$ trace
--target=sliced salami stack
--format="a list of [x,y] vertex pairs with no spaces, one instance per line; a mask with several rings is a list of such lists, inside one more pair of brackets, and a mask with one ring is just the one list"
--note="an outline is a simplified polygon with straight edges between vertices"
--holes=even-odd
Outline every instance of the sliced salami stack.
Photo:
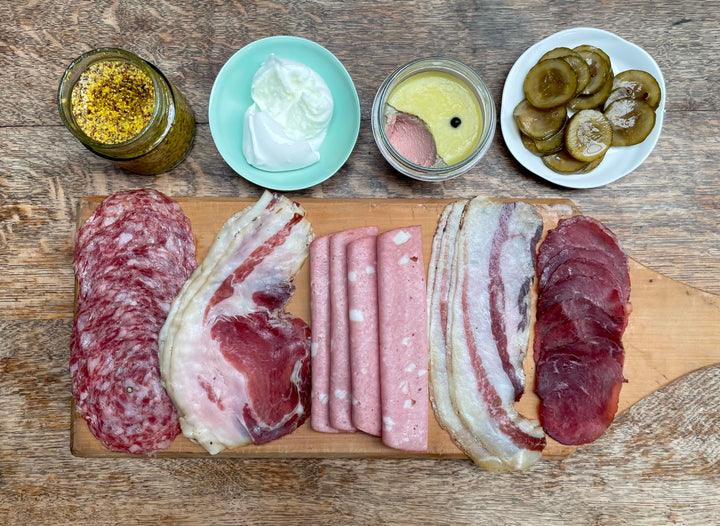
[[536,391],[541,400],[540,418],[545,431],[561,444],[575,445],[588,443],[598,438],[611,423],[617,410],[619,393],[624,380],[622,371],[624,358],[622,339],[630,311],[630,283],[628,259],[614,234],[598,221],[585,215],[560,220],[556,228],[550,231],[540,248],[537,261],[538,295],[534,345],[534,356],[536,363]]
[[117,193],[105,199],[79,230],[76,242],[74,265],[78,286],[77,310],[71,341],[70,373],[77,410],[85,418],[91,431],[107,449],[144,455],[168,447],[180,431],[177,414],[160,380],[158,361],[158,333],[164,322],[171,304],[195,266],[195,246],[189,221],[178,204],[161,193],[153,190],[137,190]]

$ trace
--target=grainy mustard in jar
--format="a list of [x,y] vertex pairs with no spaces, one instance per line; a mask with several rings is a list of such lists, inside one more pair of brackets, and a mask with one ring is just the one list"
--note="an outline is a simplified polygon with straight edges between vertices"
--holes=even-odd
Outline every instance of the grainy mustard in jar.
[[157,174],[168,170],[183,160],[191,147],[195,128],[194,115],[187,100],[164,76],[156,67],[133,54],[118,48],[99,48],[78,57],[68,68],[60,84],[58,99],[60,115],[65,125],[82,144],[95,153],[111,160],[120,167],[141,174]]

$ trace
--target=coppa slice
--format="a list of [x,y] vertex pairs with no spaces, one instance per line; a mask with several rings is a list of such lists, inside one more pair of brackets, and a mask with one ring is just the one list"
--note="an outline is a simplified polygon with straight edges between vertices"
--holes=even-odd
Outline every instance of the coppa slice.
[[423,259],[421,229],[419,225],[384,232],[378,236],[377,247],[381,400],[383,421],[382,436],[383,443],[393,448],[414,451],[427,451],[428,429],[428,347],[426,301],[425,268]]
[[292,280],[305,260],[313,237],[311,227],[299,205],[280,195],[265,192],[257,203],[226,223],[208,253],[211,259],[197,269],[173,307],[173,317],[166,321],[167,330],[162,346],[163,363],[162,376],[179,414],[183,434],[214,454],[222,450],[250,443],[261,444],[292,432],[308,417],[310,392],[310,334],[306,324],[282,310],[294,291]]

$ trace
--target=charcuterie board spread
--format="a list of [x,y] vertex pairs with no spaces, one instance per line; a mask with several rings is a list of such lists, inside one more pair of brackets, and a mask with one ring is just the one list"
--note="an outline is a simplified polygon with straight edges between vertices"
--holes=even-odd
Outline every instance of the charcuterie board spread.
[[[668,383],[697,369],[720,362],[720,297],[693,288],[672,280],[630,259],[632,313],[623,340],[626,352],[624,368],[625,383],[620,394],[618,414]],[[309,421],[290,435],[260,446],[251,445],[221,452],[217,456],[246,458],[279,457],[380,457],[395,458],[413,456],[463,458],[464,454],[455,446],[447,433],[438,425],[430,409],[428,451],[421,454],[389,448],[378,438],[361,432],[333,434],[312,431]],[[421,225],[424,259],[427,265],[438,218],[450,199],[302,199],[302,204],[317,236],[353,227],[376,225],[381,232],[398,226]],[[175,198],[191,221],[196,244],[198,261],[202,259],[225,221],[235,213],[254,202],[251,198]],[[74,455],[84,457],[109,457],[130,455],[108,451],[94,436],[72,406],[71,448]],[[295,281],[296,291],[288,307],[289,312],[311,323],[310,306],[309,267],[306,261]],[[519,413],[532,418],[538,417],[538,399],[533,393],[534,366],[531,352],[524,363],[528,382],[524,395],[517,405]],[[180,435],[168,449],[154,454],[159,457],[204,457],[210,455],[202,448]],[[101,201],[101,196],[81,199],[78,212],[78,226],[84,222]],[[547,456],[566,456],[576,448],[549,440],[543,454]],[[571,201],[558,199],[527,200],[536,204],[567,204],[576,213],[580,213]],[[545,228],[553,226],[551,218]]]

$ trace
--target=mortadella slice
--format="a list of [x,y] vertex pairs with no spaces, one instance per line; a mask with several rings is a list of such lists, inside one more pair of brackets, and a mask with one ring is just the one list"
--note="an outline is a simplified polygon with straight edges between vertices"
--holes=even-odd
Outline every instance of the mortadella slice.
[[329,404],[330,426],[341,431],[352,432],[356,430],[352,423],[350,355],[349,348],[347,294],[347,244],[357,239],[368,236],[376,236],[378,232],[377,226],[368,226],[343,231],[335,233],[330,236],[330,289],[331,293],[330,310],[331,321],[330,342],[330,377]]
[[330,235],[314,239],[310,247],[310,278],[312,334],[311,339],[311,377],[312,381],[311,396],[312,409],[311,414],[311,426],[315,431],[332,433],[339,431],[330,426],[329,417],[330,347],[330,284],[329,280],[330,248]]
[[352,423],[357,429],[376,436],[381,434],[380,382],[379,375],[378,325],[376,258],[377,236],[367,236],[347,244],[347,267],[348,305],[352,398]]
[[383,443],[393,448],[411,451],[426,451],[428,438],[428,361],[429,357],[427,327],[425,269],[423,259],[421,229],[419,225],[386,231],[378,237],[377,244],[381,401],[383,423],[382,434]]

